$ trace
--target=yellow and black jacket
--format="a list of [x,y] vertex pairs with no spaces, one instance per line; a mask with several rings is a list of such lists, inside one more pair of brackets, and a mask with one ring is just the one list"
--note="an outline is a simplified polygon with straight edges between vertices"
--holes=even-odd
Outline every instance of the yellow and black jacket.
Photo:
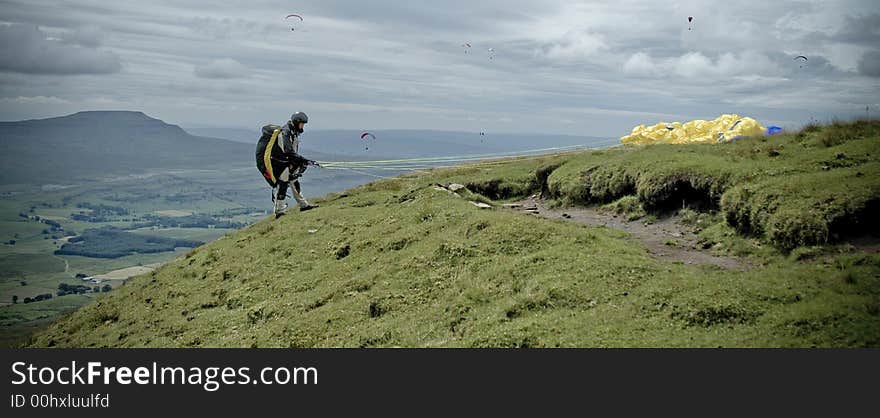
[[255,155],[257,167],[270,186],[275,187],[278,182],[277,176],[287,167],[292,165],[296,166],[303,165],[307,160],[297,153],[299,144],[298,135],[287,126],[281,126],[269,124],[262,128],[261,137],[258,142]]

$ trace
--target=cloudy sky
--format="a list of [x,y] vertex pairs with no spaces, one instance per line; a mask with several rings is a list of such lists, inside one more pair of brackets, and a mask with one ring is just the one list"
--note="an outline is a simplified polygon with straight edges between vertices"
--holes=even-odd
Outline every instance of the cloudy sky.
[[[233,127],[254,129],[268,122],[281,123],[297,109],[309,113],[311,129],[425,129],[621,136],[640,123],[713,118],[725,112],[751,116],[766,124],[794,127],[813,119],[849,118],[880,113],[880,6],[876,1],[637,1],[579,2],[567,0],[410,1],[344,1],[340,0],[223,2],[195,0],[162,1],[18,0],[0,2],[0,121],[58,116],[82,110],[137,110],[184,127]],[[283,18],[292,12],[302,15],[305,21]],[[793,58],[800,54],[809,58],[805,64]]]

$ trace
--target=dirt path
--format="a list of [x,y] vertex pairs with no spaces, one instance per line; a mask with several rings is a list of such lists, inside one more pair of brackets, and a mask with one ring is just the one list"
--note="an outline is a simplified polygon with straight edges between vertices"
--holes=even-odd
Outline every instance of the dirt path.
[[65,265],[64,273],[69,273],[69,269],[70,269],[68,260],[64,259],[65,258],[54,256],[64,261]]
[[[565,220],[593,226],[603,226],[628,232],[645,246],[653,257],[667,261],[680,261],[686,264],[713,264],[726,269],[745,270],[751,267],[746,261],[737,258],[716,256],[703,249],[697,244],[698,238],[688,227],[679,223],[678,217],[666,217],[647,225],[638,220],[630,222],[609,212],[601,211],[594,208],[582,208],[548,209],[543,200],[531,197],[515,204],[509,209],[531,213],[545,218]],[[672,242],[676,245],[667,245]]]

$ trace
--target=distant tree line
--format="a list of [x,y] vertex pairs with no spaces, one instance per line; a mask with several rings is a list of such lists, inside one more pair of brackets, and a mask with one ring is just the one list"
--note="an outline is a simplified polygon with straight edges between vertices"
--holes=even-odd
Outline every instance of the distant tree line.
[[[45,300],[51,299],[53,294],[49,293],[45,293],[47,294],[41,294],[34,297],[33,298],[29,297],[25,297],[23,301],[25,304]],[[17,301],[17,297],[14,297],[13,301]]]
[[[72,233],[66,233],[63,227],[59,222],[36,215],[31,216],[24,212],[20,212],[18,216],[27,219],[32,220],[48,225],[49,227],[42,230],[41,233],[44,235],[48,235],[53,234],[51,238],[56,239],[61,235],[72,235]],[[49,237],[44,237],[45,239]]]
[[56,221],[43,218],[41,221],[45,224],[49,225],[53,230],[60,230],[64,228]]
[[133,192],[129,193],[126,193],[122,195],[115,193],[111,196],[102,197],[106,200],[120,202],[143,201],[156,200],[160,198],[161,194],[153,192]]
[[167,196],[164,197],[165,201],[171,203],[189,203],[210,198],[210,194],[203,192],[195,192],[191,193],[179,193]]
[[221,220],[211,215],[203,214],[196,214],[180,217],[172,217],[147,214],[142,217],[143,222],[135,223],[134,228],[154,227],[201,228],[221,228],[238,229],[247,226],[247,223],[225,220]]
[[63,296],[69,294],[83,294],[88,292],[92,289],[89,286],[76,284],[77,285],[72,285],[64,283],[60,283],[58,286],[58,296]]
[[85,285],[78,284],[72,285],[64,283],[60,283],[58,287],[57,296],[63,296],[71,294],[84,294],[90,292],[95,293],[104,292],[108,292],[112,290],[112,286],[106,283],[103,287],[96,286],[92,287]]
[[216,214],[221,217],[230,217],[234,216],[247,215],[253,213],[263,213],[264,209],[249,207],[242,208],[237,208],[225,209]]
[[201,241],[177,239],[131,233],[114,227],[104,227],[97,229],[88,229],[81,235],[72,239],[55,252],[56,255],[73,255],[97,258],[117,258],[137,253],[152,253],[172,251],[177,247],[195,247],[205,244]]
[[93,212],[97,212],[117,215],[121,216],[129,214],[129,210],[123,207],[100,204],[94,204],[87,202],[81,202],[76,205],[78,209],[79,208],[91,209]]
[[100,204],[94,204],[87,202],[81,202],[77,204],[77,208],[85,209],[89,209],[90,212],[81,211],[70,215],[71,219],[76,221],[96,223],[113,221],[120,216],[125,216],[131,214],[127,208],[116,206]]

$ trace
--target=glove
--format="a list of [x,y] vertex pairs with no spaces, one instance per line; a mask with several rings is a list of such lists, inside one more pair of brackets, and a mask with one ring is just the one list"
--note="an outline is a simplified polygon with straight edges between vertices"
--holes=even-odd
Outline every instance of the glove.
[[304,166],[308,165],[311,160],[309,160],[302,156],[298,154],[294,153],[289,153],[291,154],[284,155],[288,163],[293,166]]

